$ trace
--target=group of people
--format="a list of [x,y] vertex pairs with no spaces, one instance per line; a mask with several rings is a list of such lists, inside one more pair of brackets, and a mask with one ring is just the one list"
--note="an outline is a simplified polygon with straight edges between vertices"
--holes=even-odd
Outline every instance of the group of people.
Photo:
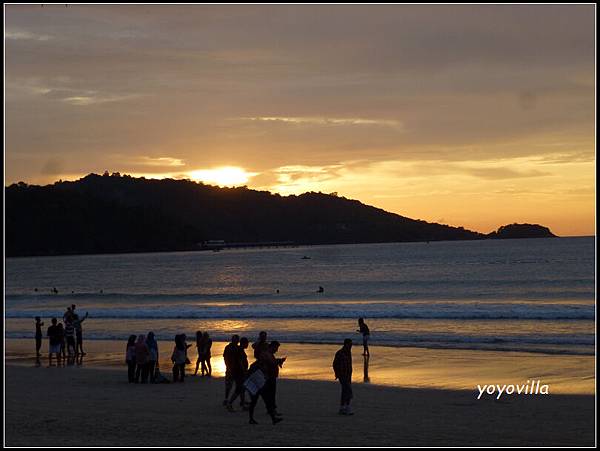
[[128,369],[128,379],[129,383],[148,383],[148,378],[153,383],[162,381],[158,363],[158,344],[152,331],[145,335],[130,335],[127,343],[126,352],[126,362]]
[[[86,354],[83,349],[83,338],[82,323],[88,318],[88,312],[81,319],[75,311],[76,305],[72,304],[63,315],[63,322],[59,322],[55,317],[51,319],[51,324],[47,330],[47,335],[49,342],[49,366],[53,366],[52,361],[53,354],[59,367],[68,357],[84,356]],[[35,324],[36,330],[35,334],[36,348],[36,356],[38,360],[41,355],[40,351],[42,346],[43,335],[42,330],[43,323],[40,317],[35,317]]]
[[[249,424],[258,424],[253,415],[257,403],[261,396],[274,425],[283,420],[277,409],[276,400],[277,378],[286,358],[275,357],[281,344],[275,340],[268,342],[267,332],[262,331],[252,346],[255,361],[249,366],[246,350],[249,346],[249,338],[233,335],[230,342],[224,348],[223,357],[225,365],[225,393],[223,404],[229,412],[234,412],[234,404],[239,397],[241,409],[249,412]],[[171,382],[160,373],[158,341],[152,331],[145,335],[130,335],[126,348],[125,358],[128,369],[128,382],[133,383],[152,383]],[[47,333],[49,340],[49,365],[52,366],[52,358],[55,354],[58,366],[67,355],[72,356],[85,355],[83,344],[82,323],[88,318],[88,312],[81,319],[75,311],[76,307],[73,303],[63,315],[63,323],[59,323],[57,318],[52,318]],[[340,415],[353,415],[350,405],[353,396],[351,384],[352,374],[352,339],[346,338],[342,348],[336,352],[332,365],[335,376],[341,386]],[[187,352],[192,345],[187,343],[185,334],[177,334],[171,356],[173,382],[184,382],[186,365],[191,364]],[[196,331],[197,358],[194,376],[200,371],[202,376],[212,376],[211,355],[212,340],[207,332]],[[358,322],[363,344],[363,355],[367,360],[369,356],[368,341],[371,333],[363,318],[359,318]],[[36,317],[36,354],[39,360],[43,336],[42,329],[44,325],[40,317]],[[246,402],[247,393],[250,397],[250,402]]]
[[[287,359],[274,357],[281,345],[277,340],[267,342],[267,331],[261,331],[257,340],[252,345],[255,361],[249,366],[246,353],[249,343],[249,338],[233,335],[229,344],[225,346],[223,357],[226,369],[225,376],[225,396],[223,404],[230,412],[234,412],[233,404],[239,396],[241,410],[249,410],[249,424],[259,424],[254,417],[255,408],[259,398],[262,397],[273,424],[277,424],[284,419],[277,410],[276,399],[276,382],[279,375],[279,370]],[[245,399],[247,391],[250,396],[250,404]],[[232,391],[235,383],[235,389]]]

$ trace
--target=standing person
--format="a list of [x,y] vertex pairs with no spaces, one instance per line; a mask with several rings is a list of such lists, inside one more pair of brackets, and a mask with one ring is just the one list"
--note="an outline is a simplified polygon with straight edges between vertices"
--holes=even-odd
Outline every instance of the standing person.
[[233,367],[237,364],[238,358],[238,354],[237,350],[239,342],[239,336],[235,333],[231,338],[231,342],[225,346],[223,354],[223,358],[226,370],[225,373],[225,395],[223,403],[224,407],[228,405],[229,394],[233,385],[234,381],[234,375],[235,368]]
[[203,377],[206,370],[208,378],[212,376],[211,358],[211,354],[212,340],[209,336],[208,332],[204,332],[202,338],[202,351],[203,359],[201,363],[202,364],[201,371]]
[[63,322],[72,321],[72,316],[73,314],[72,307],[67,307],[67,309],[63,315]]
[[148,347],[145,342],[145,336],[142,334],[140,334],[137,341],[135,345],[135,354],[136,364],[135,379],[135,383],[140,383],[140,374],[141,376],[141,383],[143,384],[147,383],[148,379],[148,362],[150,353]]
[[40,350],[42,345],[42,341],[43,335],[41,327],[45,324],[42,322],[40,317],[35,317],[35,321],[36,321],[35,325],[36,329],[35,335],[36,351],[36,357],[40,357],[41,355]]
[[64,328],[63,323],[58,323],[57,327],[58,329],[58,333],[60,340],[60,352],[63,359],[63,364],[65,363],[66,357],[66,341]]
[[253,343],[252,347],[254,351],[254,356],[258,361],[259,356],[264,352],[268,350],[267,333],[266,331],[261,331],[259,334],[258,340]]
[[359,329],[356,331],[359,332],[363,335],[363,356],[370,356],[369,352],[368,343],[370,336],[370,332],[368,327],[363,318],[359,318],[358,321]]
[[185,372],[185,367],[187,360],[187,347],[185,341],[185,335],[175,335],[175,346],[172,354],[171,359],[174,364],[173,369],[173,382],[184,382]]
[[148,371],[151,383],[155,383],[155,368],[157,365],[159,359],[158,346],[154,333],[150,331],[147,336],[146,340],[146,344],[149,350]]
[[57,365],[60,366],[61,356],[61,351],[60,347],[61,345],[62,339],[60,335],[60,331],[57,325],[57,319],[52,317],[51,321],[52,325],[48,327],[47,334],[49,341],[49,366],[53,366],[52,363],[52,354],[56,354]]
[[198,358],[197,356],[196,366],[194,374],[194,376],[196,376],[198,372],[199,367],[204,358],[202,353],[203,345],[203,336],[202,332],[200,330],[196,331],[196,343]]
[[[73,324],[75,329],[77,341],[77,346],[76,355],[80,353],[83,356],[87,354],[83,350],[82,343],[83,345],[82,332],[82,328],[81,324],[87,319],[88,315],[87,311],[83,319],[79,319],[78,315],[74,313],[72,314],[73,320]],[[72,305],[73,313],[76,305]]]
[[231,397],[228,401],[227,409],[233,412],[233,403],[239,395],[240,397],[240,407],[248,411],[245,400],[245,391],[244,382],[248,373],[248,360],[245,351],[248,347],[249,341],[246,337],[242,337],[237,348],[236,362],[232,369],[232,377],[235,382],[235,389]]
[[258,424],[254,418],[254,412],[259,396],[263,398],[265,405],[274,425],[283,420],[276,412],[275,402],[276,388],[275,381],[279,374],[279,370],[286,358],[281,359],[277,359],[275,355],[279,348],[280,344],[278,341],[272,341],[268,346],[267,350],[260,355],[258,361],[258,368],[263,372],[265,380],[264,384],[251,398],[249,409],[250,424]]
[[69,356],[76,353],[75,333],[75,329],[73,324],[70,320],[66,320],[65,325],[64,331],[66,339],[67,348],[67,352]]
[[128,367],[128,383],[135,383],[135,377],[136,363],[135,352],[136,336],[131,334],[127,342],[126,351],[126,363]]
[[342,348],[336,352],[333,362],[333,369],[335,374],[335,378],[338,379],[341,385],[341,398],[339,414],[346,415],[353,415],[350,405],[351,400],[353,396],[351,385],[352,369],[352,357],[351,353],[352,343],[352,339],[345,339]]

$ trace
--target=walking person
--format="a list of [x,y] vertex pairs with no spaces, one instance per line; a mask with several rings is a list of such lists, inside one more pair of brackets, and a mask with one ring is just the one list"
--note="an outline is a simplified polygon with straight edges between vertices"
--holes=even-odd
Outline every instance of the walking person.
[[236,362],[233,366],[231,371],[232,377],[235,383],[235,389],[231,397],[228,401],[227,409],[233,412],[233,403],[239,395],[240,399],[240,407],[244,410],[249,410],[245,401],[245,394],[246,390],[244,386],[244,382],[248,373],[248,359],[245,351],[248,347],[249,341],[246,337],[242,337],[237,348]]
[[49,366],[53,366],[52,363],[52,355],[56,353],[57,366],[60,366],[61,356],[61,347],[62,339],[60,330],[58,327],[56,318],[51,318],[51,325],[47,331],[47,335],[49,339]]
[[231,338],[231,342],[225,346],[223,353],[223,358],[226,370],[225,373],[225,395],[223,403],[224,407],[228,405],[229,394],[234,383],[234,378],[233,374],[235,369],[233,367],[237,365],[238,355],[237,349],[239,346],[239,336],[235,333]]
[[257,341],[255,341],[252,345],[252,346],[254,353],[254,358],[258,360],[259,356],[264,352],[268,350],[267,333],[266,331],[261,331],[259,334]]
[[149,355],[150,353],[145,341],[145,336],[142,334],[140,334],[135,345],[135,352],[136,368],[134,382],[139,384],[141,375],[141,383],[146,384],[148,380],[148,367]]
[[281,344],[277,341],[272,341],[268,346],[267,350],[260,355],[258,361],[258,367],[257,371],[261,371],[264,376],[264,383],[260,389],[254,394],[252,394],[249,409],[250,424],[258,424],[254,417],[254,412],[259,396],[263,398],[268,413],[272,420],[273,426],[283,420],[276,411],[275,399],[276,395],[276,387],[275,382],[279,374],[279,370],[286,358],[281,359],[277,359],[275,355]]
[[172,354],[171,359],[174,365],[173,368],[173,382],[184,382],[185,374],[185,366],[188,361],[187,356],[187,349],[188,345],[186,345],[185,340],[185,335],[175,335],[175,346]]
[[130,335],[126,348],[126,363],[128,367],[128,383],[134,383],[135,381],[136,360],[135,355],[136,335]]
[[40,317],[35,317],[35,325],[36,329],[35,334],[36,352],[36,356],[38,359],[41,355],[40,351],[42,344],[43,335],[41,327],[45,324],[42,322]]
[[370,332],[368,327],[363,318],[359,318],[358,321],[359,329],[356,331],[361,333],[363,337],[363,356],[370,356],[369,352],[368,343],[370,336]]
[[146,340],[146,344],[149,350],[149,355],[147,364],[150,381],[151,383],[155,383],[155,369],[157,365],[159,358],[158,345],[153,332],[152,331],[148,333]]
[[335,378],[338,379],[341,385],[341,398],[339,414],[344,415],[353,415],[350,405],[353,395],[351,386],[352,368],[352,356],[351,352],[352,344],[352,339],[345,339],[342,348],[336,352],[333,362],[333,369],[335,374]]

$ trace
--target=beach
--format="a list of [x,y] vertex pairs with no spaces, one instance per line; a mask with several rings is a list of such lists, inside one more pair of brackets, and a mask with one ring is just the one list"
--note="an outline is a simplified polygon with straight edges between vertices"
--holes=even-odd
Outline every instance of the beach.
[[338,446],[434,446],[457,445],[594,446],[594,397],[590,395],[561,395],[508,397],[496,400],[489,397],[478,400],[474,391],[393,388],[366,384],[354,384],[354,416],[337,415],[340,391],[338,383],[288,379],[278,381],[277,402],[285,420],[273,427],[260,400],[256,414],[259,425],[249,425],[247,411],[227,412],[221,404],[224,384],[222,378],[187,377],[184,384],[135,385],[127,383],[125,369],[33,367],[6,365],[5,446]]
[[[594,238],[577,239],[327,246],[266,250],[15,258],[7,260],[5,331],[6,399],[6,445],[159,446],[445,446],[454,445],[593,446],[595,438],[595,305]],[[234,333],[253,341],[263,329],[271,340],[281,341],[278,357],[287,357],[278,381],[277,402],[285,420],[273,427],[261,400],[255,413],[260,425],[249,426],[247,412],[228,413],[222,404],[224,389],[223,348]],[[129,385],[124,359],[127,337],[153,331],[158,341],[160,370],[171,379],[173,336],[185,333],[191,346],[185,384]],[[67,307],[76,304],[79,315],[90,314],[83,325],[85,357],[60,368],[48,368],[46,332],[52,317],[61,319]],[[345,338],[353,338],[354,417],[338,416],[340,385],[333,379],[332,360]],[[196,359],[195,334],[200,330],[212,336],[212,379],[192,376]],[[536,387],[539,380],[540,393],[481,394],[477,386]],[[33,333],[35,315],[44,321],[42,358],[36,363]],[[370,329],[370,360],[362,357],[362,336],[357,331],[357,318],[364,317]]]
[[[193,376],[195,352],[190,348],[185,384],[127,384],[127,371],[123,361],[123,343],[114,341],[88,341],[84,361],[49,368],[45,351],[37,366],[28,340],[6,340],[6,446],[421,446],[469,445],[588,446],[594,445],[594,356],[569,356],[502,352],[371,347],[368,383],[364,377],[364,360],[357,345],[353,351],[354,417],[338,416],[340,386],[333,378],[331,362],[336,346],[283,343],[279,355],[288,357],[278,382],[277,397],[278,410],[284,415],[284,421],[273,427],[261,400],[255,413],[260,425],[248,425],[248,412],[227,412],[222,403],[224,390],[222,349],[225,343],[219,342],[213,345],[213,378]],[[549,386],[549,394],[495,395],[480,394],[476,384],[518,384],[534,378]],[[161,341],[161,370],[171,379],[170,343]]]

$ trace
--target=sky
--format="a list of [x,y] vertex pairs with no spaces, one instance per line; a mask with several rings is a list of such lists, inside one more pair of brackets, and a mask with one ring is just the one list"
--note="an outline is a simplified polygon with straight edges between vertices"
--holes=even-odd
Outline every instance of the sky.
[[540,223],[562,236],[595,235],[595,5],[63,5],[31,5],[5,5],[5,185],[20,181],[37,184],[77,179],[89,173],[117,172],[136,176],[185,178],[223,186],[243,185],[286,195],[313,191],[330,192],[415,219],[438,222],[487,233],[509,223]]

